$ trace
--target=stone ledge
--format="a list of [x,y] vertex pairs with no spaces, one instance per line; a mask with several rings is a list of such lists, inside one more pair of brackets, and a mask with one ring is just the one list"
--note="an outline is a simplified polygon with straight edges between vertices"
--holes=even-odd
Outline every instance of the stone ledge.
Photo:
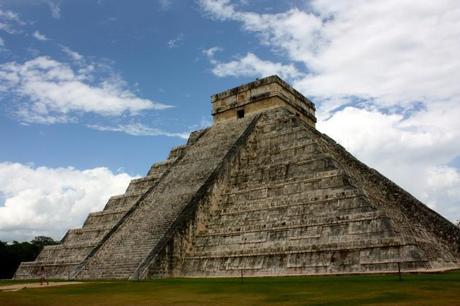
[[278,250],[277,248],[266,252],[251,252],[245,253],[239,252],[239,254],[225,253],[220,254],[216,253],[209,255],[194,255],[199,253],[199,252],[185,256],[185,259],[207,259],[230,258],[262,256],[279,255],[298,254],[319,253],[327,253],[339,251],[359,251],[368,249],[385,248],[393,247],[398,248],[409,246],[417,246],[414,244],[404,244],[394,239],[379,239],[385,242],[377,242],[373,243],[363,242],[361,246],[354,245],[349,243],[345,243],[341,246],[337,246],[337,243],[311,246],[307,248],[301,249],[301,246],[297,249]]
[[276,227],[266,228],[258,230],[247,230],[231,232],[227,228],[226,232],[217,233],[197,234],[196,237],[224,236],[240,235],[244,233],[248,233],[270,231],[272,232],[277,231],[283,231],[292,229],[313,227],[331,226],[343,224],[359,222],[363,221],[376,220],[382,218],[383,216],[373,212],[374,216],[370,217],[363,217],[350,220],[336,220],[328,222],[318,223],[309,223],[311,224],[304,223],[297,225],[292,226]]
[[[302,203],[296,203],[283,205],[273,206],[269,206],[258,209],[245,210],[243,211],[241,210],[229,212],[221,212],[220,215],[228,215],[245,213],[252,212],[262,211],[274,209],[286,208],[298,206],[305,206],[313,204],[324,203],[339,200],[351,199],[358,198],[365,198],[365,196],[356,192],[348,192],[346,196],[338,192],[338,196],[333,196],[326,199],[311,200],[307,199],[302,199]],[[276,198],[277,197],[268,197],[263,199],[267,200]],[[260,200],[259,198],[255,200]]]

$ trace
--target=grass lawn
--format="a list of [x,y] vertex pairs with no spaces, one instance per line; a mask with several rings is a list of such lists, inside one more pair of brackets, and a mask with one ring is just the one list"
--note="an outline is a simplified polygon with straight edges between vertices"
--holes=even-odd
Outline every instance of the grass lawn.
[[[366,276],[293,277],[263,278],[246,278],[243,283],[238,279],[170,279],[134,282],[125,281],[95,282],[60,287],[37,289],[25,289],[13,292],[0,292],[0,306],[13,305],[154,305],[318,305],[460,305],[460,270],[448,273],[436,274],[403,275],[403,280],[399,281],[397,276],[382,275]],[[0,281],[0,286],[12,283]]]

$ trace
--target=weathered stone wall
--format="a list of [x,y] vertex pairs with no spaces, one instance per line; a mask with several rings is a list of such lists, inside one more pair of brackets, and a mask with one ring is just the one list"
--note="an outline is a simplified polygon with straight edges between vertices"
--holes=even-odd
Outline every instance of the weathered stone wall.
[[[375,174],[318,132],[309,128],[293,114],[283,109],[265,111],[252,133],[233,159],[226,162],[219,176],[208,188],[207,194],[191,211],[188,219],[175,227],[175,233],[149,267],[149,277],[189,276],[238,276],[243,272],[246,276],[390,272],[398,271],[398,263],[405,270],[427,271],[458,266],[458,255],[439,245],[434,235],[427,240],[425,230],[416,231],[398,206],[407,206],[404,202],[393,201],[388,209],[385,203],[389,201],[387,191],[376,186],[369,186],[370,182],[383,179],[369,179]],[[447,238],[442,244],[455,244],[455,239]],[[438,218],[429,222],[449,224]],[[429,248],[442,250],[428,252]]]
[[[460,229],[419,201],[414,197],[374,169],[370,168],[355,158],[327,135],[321,134],[321,145],[330,151],[341,166],[353,179],[384,213],[390,217],[395,226],[404,238],[423,250],[424,255],[429,262],[432,269],[454,268],[460,266]],[[318,134],[319,132],[310,128],[308,132]]]
[[310,126],[314,127],[316,122],[315,112],[315,108],[314,104],[277,76],[270,76],[265,78],[216,94],[211,97],[212,101],[212,114],[214,118],[214,122],[220,122],[226,120],[235,120],[237,117],[237,111],[242,110],[247,114],[252,114],[274,108],[283,107],[290,109],[294,113],[295,113]]
[[80,279],[107,278],[139,278],[139,275],[144,275],[144,268],[170,238],[165,238],[181,216],[182,211],[187,208],[189,204],[201,197],[202,187],[218,168],[222,161],[238,140],[252,124],[254,118],[249,117],[230,124],[224,123],[215,125],[207,131],[192,145],[186,148],[183,154],[165,175],[161,177],[156,187],[142,199],[133,211],[104,243],[85,263],[83,267],[76,277]]

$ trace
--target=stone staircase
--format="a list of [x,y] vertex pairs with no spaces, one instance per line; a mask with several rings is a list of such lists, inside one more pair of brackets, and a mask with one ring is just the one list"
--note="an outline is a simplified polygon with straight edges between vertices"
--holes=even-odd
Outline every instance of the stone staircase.
[[166,161],[154,164],[149,171],[147,176],[132,180],[127,188],[125,194],[111,197],[102,211],[90,213],[87,218],[82,227],[78,229],[70,229],[61,240],[59,245],[45,246],[34,262],[22,262],[14,277],[16,279],[31,279],[39,277],[42,266],[49,278],[64,279],[73,278],[76,272],[92,253],[109,235],[141,198],[146,193],[154,186],[165,172],[170,168],[185,149],[186,146],[180,146],[172,150]]
[[217,202],[213,209],[206,211],[206,215],[200,218],[206,222],[194,233],[193,246],[186,253],[178,275],[193,276],[239,276],[242,270],[245,275],[283,275],[316,274],[382,271],[395,268],[398,262],[403,262],[406,268],[426,268],[428,260],[422,251],[415,245],[415,240],[399,232],[384,211],[380,209],[358,185],[329,149],[322,145],[321,138],[309,133],[302,124],[285,110],[276,110],[264,113],[244,147],[240,149],[237,159],[233,160],[227,173],[221,173],[222,182],[213,189],[221,191],[208,201]]
[[[167,234],[186,207],[198,197],[219,166],[241,137],[249,130],[256,119],[249,117],[232,124],[222,123],[216,125],[199,138],[194,145],[187,148],[183,154],[182,158],[160,179],[153,192],[147,194],[140,202],[137,207],[123,222],[104,243],[85,263],[80,272],[75,277],[79,279],[115,279],[138,278],[144,273],[145,267],[166,239]],[[138,180],[136,184],[144,184]]]

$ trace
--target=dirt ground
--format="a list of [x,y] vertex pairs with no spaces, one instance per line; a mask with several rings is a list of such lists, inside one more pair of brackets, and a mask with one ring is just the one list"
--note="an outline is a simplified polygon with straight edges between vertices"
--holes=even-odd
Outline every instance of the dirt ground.
[[52,282],[40,284],[40,282],[35,282],[31,283],[23,283],[10,285],[0,286],[0,291],[17,291],[22,289],[31,288],[43,288],[54,287],[70,285],[81,284],[81,282]]

